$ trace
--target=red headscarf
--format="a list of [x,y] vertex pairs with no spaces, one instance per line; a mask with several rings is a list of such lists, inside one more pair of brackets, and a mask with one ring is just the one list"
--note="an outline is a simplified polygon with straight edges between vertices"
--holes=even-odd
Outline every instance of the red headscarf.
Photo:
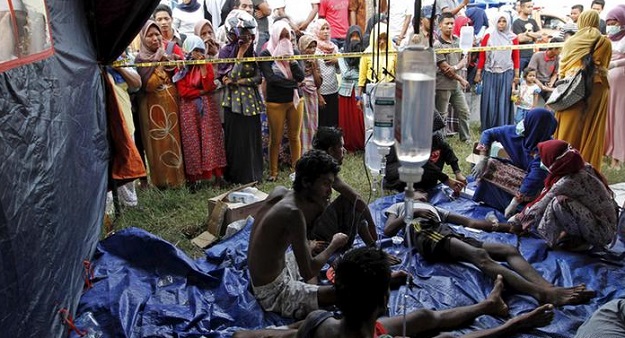
[[[542,198],[560,178],[568,175],[577,173],[585,167],[586,163],[578,151],[565,141],[559,140],[548,140],[538,144],[538,149],[541,161],[549,170],[549,174],[545,180],[545,186],[540,196],[526,206],[529,207],[542,199]],[[594,171],[596,176],[601,179],[605,186],[609,189],[608,184],[604,176],[595,170]]]

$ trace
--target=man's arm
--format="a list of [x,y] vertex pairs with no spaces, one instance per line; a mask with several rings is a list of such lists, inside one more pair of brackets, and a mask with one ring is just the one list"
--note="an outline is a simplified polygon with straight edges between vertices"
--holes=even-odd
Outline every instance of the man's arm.
[[455,8],[446,7],[442,9],[442,12],[449,12],[456,16],[462,9],[463,8],[467,6],[469,2],[469,0],[463,0],[462,3],[461,3]]
[[[355,204],[355,208],[357,212],[362,213],[367,221],[370,234],[373,241],[376,241],[378,237],[374,222],[370,211],[367,205],[362,198],[356,191],[343,181],[337,176],[333,184],[333,189],[346,198],[350,202]],[[369,243],[365,242],[366,245],[370,245],[374,243]],[[361,237],[363,241],[366,239]]]
[[334,235],[329,245],[320,253],[316,256],[312,257],[306,234],[306,221],[301,211],[294,209],[287,213],[282,217],[277,220],[283,224],[291,224],[288,228],[288,236],[297,262],[300,275],[307,281],[317,276],[322,268],[334,252],[346,244],[347,240],[347,236],[341,232]]
[[256,7],[256,9],[254,12],[254,17],[257,19],[261,19],[267,17],[271,14],[271,9],[267,1],[263,0],[263,1],[259,3]]
[[[308,16],[306,20],[299,25],[299,30],[301,31],[306,30],[308,26],[315,18],[315,17],[319,12],[319,3],[311,3],[312,9]],[[324,15],[325,17],[325,12]],[[321,14],[320,17],[321,19]]]

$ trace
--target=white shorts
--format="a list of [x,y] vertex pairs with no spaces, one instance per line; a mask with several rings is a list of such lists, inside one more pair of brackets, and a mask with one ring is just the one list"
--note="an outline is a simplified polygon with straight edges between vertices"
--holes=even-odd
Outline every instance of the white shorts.
[[285,262],[286,266],[274,281],[262,286],[252,286],[253,292],[256,298],[264,310],[280,313],[283,316],[298,319],[302,319],[306,317],[308,313],[318,309],[318,304],[317,295],[319,286],[305,283],[300,276],[298,267],[292,252],[288,252],[285,257]]

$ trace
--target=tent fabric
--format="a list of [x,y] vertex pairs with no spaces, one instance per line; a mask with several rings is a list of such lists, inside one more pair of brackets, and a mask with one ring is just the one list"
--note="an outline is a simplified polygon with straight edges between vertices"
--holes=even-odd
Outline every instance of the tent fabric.
[[[92,312],[101,326],[103,337],[125,336],[130,337],[229,337],[240,328],[252,329],[289,324],[291,320],[261,310],[250,291],[249,279],[246,270],[246,255],[251,226],[249,221],[244,229],[232,237],[208,249],[205,257],[193,261],[172,245],[142,230],[134,228],[125,229],[99,243],[94,263],[94,286],[81,297],[78,313]],[[589,305],[566,306],[556,310],[556,316],[551,325],[528,333],[521,337],[572,337],[577,327],[598,307],[611,299],[625,297],[625,270],[621,262],[625,249],[620,243],[608,254],[579,254],[550,251],[542,240],[535,238],[522,238],[521,252],[544,277],[555,284],[565,286],[582,283],[599,292]],[[404,268],[415,276],[416,286],[408,290],[407,310],[425,308],[438,310],[473,304],[482,300],[490,293],[493,283],[473,266],[466,264],[429,264],[416,253],[407,260],[408,248],[401,248],[403,263],[393,269]],[[482,218],[493,209],[478,204],[466,198],[451,200],[443,189],[439,188],[431,198],[431,203],[464,215]],[[504,295],[512,316],[527,312],[538,305],[534,299],[508,291]],[[380,198],[370,205],[380,234],[385,220],[383,209],[403,199],[402,194]],[[458,228],[458,231],[485,241],[496,241],[516,245],[516,237],[509,234],[476,233]],[[470,327],[455,332],[466,333],[479,328],[487,328],[503,323],[504,319],[482,315]],[[391,292],[389,310],[391,315],[401,315],[403,295],[406,288]],[[390,238],[382,238],[379,245],[391,250]],[[495,212],[502,219],[502,214]]]
[[[10,337],[59,337],[67,335],[67,329],[60,319],[59,310],[65,308],[74,313],[83,289],[84,260],[92,257],[99,238],[104,211],[110,153],[101,67],[96,60],[110,61],[137,34],[143,22],[138,17],[147,17],[158,1],[129,2],[120,0],[98,1],[72,1],[48,0],[46,4],[55,54],[46,59],[0,72],[0,233],[0,335]],[[90,22],[95,20],[98,31],[92,35]],[[139,12],[119,11],[123,8],[130,8]]]

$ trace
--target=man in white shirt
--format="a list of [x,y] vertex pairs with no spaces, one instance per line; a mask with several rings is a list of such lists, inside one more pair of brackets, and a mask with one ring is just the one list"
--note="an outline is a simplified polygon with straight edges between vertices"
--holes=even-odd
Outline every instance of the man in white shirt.
[[388,7],[389,15],[388,25],[389,27],[389,36],[396,46],[400,46],[402,41],[407,37],[408,28],[409,28],[414,11],[414,1],[391,1]]
[[315,18],[319,10],[319,6],[320,0],[269,0],[269,5],[270,4],[275,16],[281,17],[284,16],[288,16],[293,23],[298,27],[299,31],[304,31]]

